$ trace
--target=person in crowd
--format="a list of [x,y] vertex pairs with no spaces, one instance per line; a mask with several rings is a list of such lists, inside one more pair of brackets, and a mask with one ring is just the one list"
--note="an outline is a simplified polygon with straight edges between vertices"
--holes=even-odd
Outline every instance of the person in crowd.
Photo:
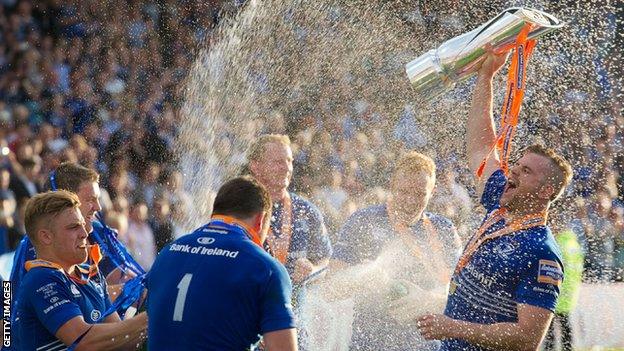
[[148,209],[145,200],[138,196],[133,202],[130,208],[127,233],[122,239],[129,249],[134,255],[141,266],[147,270],[151,267],[157,253],[153,231],[148,222]]
[[538,145],[529,146],[507,175],[500,167],[499,156],[496,150],[489,156],[496,137],[492,109],[492,78],[505,62],[506,56],[490,54],[480,68],[467,123],[466,143],[469,168],[476,174],[483,160],[486,159],[483,175],[478,184],[482,204],[488,212],[484,221],[464,249],[451,280],[445,314],[425,314],[417,319],[418,327],[425,338],[442,340],[442,350],[537,349],[542,341],[552,318],[563,278],[563,263],[554,238],[545,220],[551,203],[557,199],[571,180],[572,172],[570,164],[553,151]]
[[175,349],[194,350],[243,350],[258,342],[258,335],[262,335],[265,348],[274,351],[285,351],[298,350],[294,317],[291,302],[291,283],[285,268],[265,251],[262,246],[267,234],[272,209],[270,195],[260,183],[248,176],[232,178],[221,186],[214,201],[212,216],[207,224],[180,238],[164,248],[157,258],[149,274],[148,283],[148,313],[150,317],[148,329],[148,345],[150,350],[171,350]]
[[[105,278],[97,268],[97,263],[101,257],[98,247],[89,245],[86,223],[79,208],[81,204],[77,196],[69,191],[60,190],[36,195],[29,202],[26,209],[25,220],[28,235],[37,253],[37,259],[26,261],[27,272],[18,291],[18,300],[16,326],[21,341],[18,350],[41,350],[59,349],[66,346],[74,346],[76,350],[135,349],[144,337],[147,324],[147,316],[144,312],[133,318],[121,321],[116,311],[104,316],[111,304],[107,291]],[[96,265],[83,264],[89,257]]]

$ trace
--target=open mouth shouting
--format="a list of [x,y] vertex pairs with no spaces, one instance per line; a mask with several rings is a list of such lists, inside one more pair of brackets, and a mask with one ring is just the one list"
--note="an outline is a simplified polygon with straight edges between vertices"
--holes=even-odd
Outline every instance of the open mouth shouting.
[[517,188],[518,187],[518,183],[516,180],[509,178],[504,192],[506,193],[511,192]]

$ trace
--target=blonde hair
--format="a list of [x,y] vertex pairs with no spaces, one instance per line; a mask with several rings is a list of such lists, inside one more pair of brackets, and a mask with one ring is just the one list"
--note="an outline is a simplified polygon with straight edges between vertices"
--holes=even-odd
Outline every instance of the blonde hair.
[[290,148],[291,144],[290,138],[286,135],[280,134],[266,134],[259,137],[252,143],[248,149],[247,156],[247,161],[256,161],[260,159],[266,148],[266,145],[272,143],[278,143]]
[[555,191],[549,201],[554,201],[562,195],[565,189],[571,182],[573,175],[573,171],[570,163],[552,149],[539,144],[535,144],[526,148],[524,153],[531,153],[539,155],[548,159],[554,167],[551,167],[552,171],[551,177],[547,177],[546,181],[550,181],[551,185],[553,186]]
[[409,174],[419,173],[423,172],[430,176],[435,180],[436,174],[436,167],[434,161],[429,157],[423,154],[419,153],[415,151],[411,151],[402,155],[397,162],[394,169],[392,176],[393,180],[400,172],[405,172]]
[[78,197],[74,193],[64,190],[50,191],[45,193],[41,193],[34,196],[29,200],[26,206],[24,220],[27,234],[32,241],[36,241],[35,237],[38,230],[45,225],[49,225],[50,220],[68,208],[77,208],[81,205]]

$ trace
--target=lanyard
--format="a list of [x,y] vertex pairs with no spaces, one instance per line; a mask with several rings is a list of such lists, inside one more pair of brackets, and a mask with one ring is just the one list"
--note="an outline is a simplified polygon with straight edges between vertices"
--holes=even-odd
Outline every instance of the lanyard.
[[508,171],[508,162],[511,151],[511,144],[518,122],[518,117],[525,91],[526,66],[537,41],[527,39],[531,25],[527,24],[518,35],[516,41],[510,68],[509,67],[507,88],[501,116],[501,128],[495,142],[487,156],[482,161],[477,171],[477,176],[482,177],[486,163],[492,152],[496,149],[500,158],[500,167],[506,175]]
[[457,274],[468,264],[475,253],[485,242],[519,231],[546,224],[546,217],[545,213],[539,213],[528,215],[512,221],[501,228],[486,235],[486,233],[493,225],[506,218],[508,212],[506,208],[499,208],[491,214],[481,226],[467,245],[455,269],[455,274]]
[[285,264],[288,256],[288,252],[292,236],[292,203],[290,194],[287,194],[283,201],[282,221],[281,224],[280,234],[278,237],[271,229],[267,238],[267,242],[271,252],[277,260],[283,264]]

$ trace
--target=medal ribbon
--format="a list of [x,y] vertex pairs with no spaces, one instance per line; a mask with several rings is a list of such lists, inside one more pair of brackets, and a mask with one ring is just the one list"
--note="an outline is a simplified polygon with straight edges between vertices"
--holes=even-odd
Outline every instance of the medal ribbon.
[[506,175],[508,171],[508,162],[511,151],[512,140],[518,123],[518,118],[523,98],[525,93],[526,67],[529,59],[536,44],[536,41],[527,39],[531,25],[527,24],[518,35],[513,53],[512,59],[508,74],[507,88],[501,116],[501,126],[500,131],[489,153],[483,160],[477,171],[477,176],[480,178],[483,174],[487,160],[496,148],[500,158],[500,167]]
[[229,216],[221,215],[213,215],[209,224],[209,228],[211,226],[217,225],[221,222],[228,225],[237,227],[243,230],[248,237],[258,246],[262,247],[262,245],[259,234],[254,230],[243,223],[239,220],[235,218]]
[[476,233],[467,245],[455,269],[455,274],[458,274],[470,261],[475,252],[486,242],[515,232],[546,224],[546,215],[542,213],[531,214],[515,220],[498,230],[485,234],[493,225],[506,218],[508,212],[506,208],[500,208],[491,214],[489,218],[482,224]]
[[286,263],[292,235],[292,203],[290,195],[288,192],[283,201],[282,221],[281,225],[280,234],[278,237],[271,229],[267,238],[267,242],[271,252],[277,260],[283,264]]

